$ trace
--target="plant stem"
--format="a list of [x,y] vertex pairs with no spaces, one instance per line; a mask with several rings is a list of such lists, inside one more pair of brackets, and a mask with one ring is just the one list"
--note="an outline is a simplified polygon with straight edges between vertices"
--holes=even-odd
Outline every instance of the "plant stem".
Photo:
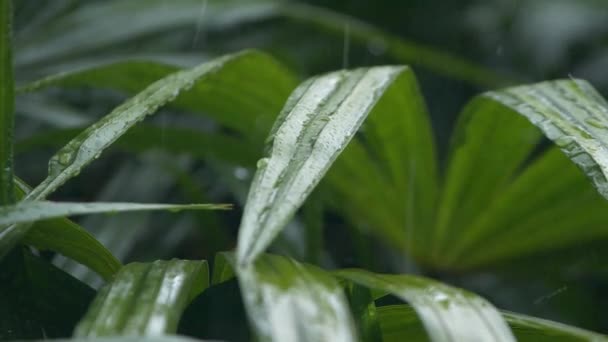
[[0,205],[4,205],[14,203],[13,174],[13,149],[14,107],[14,85],[12,55],[12,0],[0,0]]

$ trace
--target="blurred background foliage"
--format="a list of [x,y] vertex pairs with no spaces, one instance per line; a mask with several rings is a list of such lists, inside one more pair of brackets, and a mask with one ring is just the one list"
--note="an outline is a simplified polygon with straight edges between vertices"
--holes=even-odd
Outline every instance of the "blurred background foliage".
[[[152,60],[180,66],[191,66],[220,55],[248,48],[265,50],[303,78],[335,69],[384,64],[409,64],[415,69],[431,115],[441,161],[445,161],[448,140],[459,110],[475,93],[509,84],[570,77],[588,79],[604,96],[608,95],[608,3],[603,0],[400,0],[312,0],[299,2],[252,0],[118,0],[100,1],[56,0],[50,1],[16,0],[16,77],[20,84],[57,72],[99,65],[123,59]],[[116,147],[56,194],[52,199],[157,202],[233,202],[237,208],[230,213],[184,213],[178,217],[168,213],[144,213],[90,217],[77,221],[96,235],[122,262],[151,260],[164,257],[213,259],[215,253],[233,248],[240,215],[256,159],[262,155],[262,143],[248,151],[232,151],[233,159],[199,153],[206,145],[180,149],[183,136],[171,134],[171,127],[191,128],[205,132],[233,134],[207,119],[168,107],[147,121],[151,126],[128,148]],[[418,272],[483,294],[500,308],[552,319],[608,334],[608,324],[601,311],[608,303],[608,285],[605,240],[531,256],[465,273],[422,268],[376,237],[354,230],[340,215],[324,206],[324,187],[316,191],[289,228],[274,245],[273,251],[331,268],[357,266],[383,272]],[[46,162],[52,153],[81,128],[95,121],[126,98],[126,93],[82,87],[71,89],[52,89],[19,96],[17,124],[17,174],[31,184],[38,184],[46,175]],[[101,283],[92,272],[66,259],[48,254],[54,263],[95,287]],[[443,65],[435,56],[470,62]],[[388,34],[359,34],[368,25]],[[466,64],[459,74],[444,70]],[[396,39],[407,48],[394,49]]]

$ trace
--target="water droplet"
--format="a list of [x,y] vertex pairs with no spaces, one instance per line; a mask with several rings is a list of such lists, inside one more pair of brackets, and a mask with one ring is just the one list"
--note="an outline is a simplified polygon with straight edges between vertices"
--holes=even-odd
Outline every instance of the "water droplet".
[[73,154],[70,152],[61,152],[57,157],[57,162],[63,166],[65,166],[69,165],[72,160],[72,158]]
[[265,168],[268,164],[268,158],[263,158],[259,160],[258,161],[256,165],[258,169],[260,169]]

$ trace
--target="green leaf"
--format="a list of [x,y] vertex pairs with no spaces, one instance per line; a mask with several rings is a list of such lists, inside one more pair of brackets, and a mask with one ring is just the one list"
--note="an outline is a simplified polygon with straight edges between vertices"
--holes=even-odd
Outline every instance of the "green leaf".
[[[244,303],[250,320],[258,337],[262,341],[356,341],[356,335],[347,300],[339,283],[328,273],[312,265],[301,264],[291,259],[279,256],[263,255],[253,264],[235,268],[239,281]],[[232,259],[233,268],[237,260]]]
[[237,258],[240,265],[250,264],[272,241],[288,222],[355,134],[369,113],[387,90],[407,68],[401,67],[375,67],[373,68],[336,72],[310,79],[299,86],[288,100],[273,128],[269,140],[269,154],[258,162],[258,168],[251,186],[240,227],[237,250]]
[[[602,341],[607,338],[602,335],[574,327],[551,321],[503,311],[502,314],[510,325],[518,341],[528,341],[532,342],[539,341]],[[377,308],[379,320],[385,342],[394,342],[406,340],[410,341],[427,341],[428,339],[420,321],[417,316],[414,308],[408,305],[392,305]]]
[[185,210],[223,210],[230,209],[232,205],[222,204],[155,204],[133,203],[107,202],[92,202],[88,203],[76,202],[29,201],[23,201],[19,203],[11,206],[4,206],[0,207],[0,224],[5,226],[36,222],[37,221],[68,216],[101,213],[108,213],[113,214],[121,212],[136,211],[167,210],[175,212]]
[[120,335],[152,336],[175,333],[182,313],[190,301],[208,286],[208,267],[205,261],[174,260],[168,261],[156,261],[152,263],[132,263],[123,267],[112,282],[102,288],[89,308],[87,313],[75,329],[74,336],[79,337],[90,337]]
[[[451,159],[437,221],[432,259],[436,266],[464,269],[545,249],[562,247],[606,236],[605,224],[607,204],[591,191],[578,170],[572,167],[559,151],[553,149],[536,158],[524,169],[539,141],[541,132],[554,142],[582,171],[592,182],[600,194],[607,196],[608,183],[605,176],[607,168],[605,144],[606,130],[602,126],[608,112],[606,101],[586,82],[578,80],[560,80],[490,92],[481,95],[466,107],[455,133]],[[560,170],[560,177],[547,182],[556,170]]]
[[95,291],[44,259],[34,256],[26,248],[15,248],[0,264],[0,304],[0,340],[7,340],[41,338],[52,338],[69,337],[78,321],[86,311],[89,304],[94,298]]
[[338,270],[336,275],[368,288],[386,291],[411,304],[416,311],[432,341],[514,341],[512,333],[496,309],[484,299],[466,291],[451,287],[436,281],[417,276],[403,275],[376,274],[362,270]]
[[[225,76],[230,80],[230,75],[240,71],[243,66],[240,62],[258,61],[263,58],[269,60],[268,64],[275,65],[270,59],[254,52],[244,52],[236,54],[225,56],[191,69],[175,72],[152,84],[135,96],[124,103],[80,134],[54,155],[49,162],[49,174],[47,178],[27,195],[24,200],[39,200],[46,197],[70,179],[78,175],[81,169],[99,157],[101,153],[127,131],[131,127],[169,102],[176,100],[180,94],[188,94],[190,89],[196,84],[194,91],[199,87],[205,88],[213,83],[214,77],[221,79]],[[18,225],[0,229],[0,257],[19,241],[27,232],[30,227]],[[194,97],[184,97],[192,101],[200,101],[202,93]],[[231,98],[233,93],[231,89]]]
[[129,129],[147,116],[153,114],[161,107],[167,103],[175,100],[182,92],[186,92],[192,88],[195,82],[203,82],[208,75],[216,73],[222,69],[229,66],[231,61],[247,55],[247,52],[223,57],[191,69],[175,72],[153,83],[144,90],[118,107],[99,121],[87,128],[52,157],[49,163],[49,176],[27,196],[25,200],[38,199],[43,199],[71,178],[78,174],[80,170],[98,157],[102,151],[108,147]]
[[12,54],[12,19],[13,13],[12,0],[0,0],[0,205],[12,204],[15,200],[13,190],[13,149],[14,109],[15,103]]
[[[27,245],[35,247],[40,250],[50,250],[55,251],[80,263],[90,268],[107,280],[115,274],[122,265],[96,238],[83,228],[66,218],[59,218],[36,222],[25,236],[22,242]],[[19,178],[15,178],[16,186],[16,194],[20,200],[24,195],[32,189]]]

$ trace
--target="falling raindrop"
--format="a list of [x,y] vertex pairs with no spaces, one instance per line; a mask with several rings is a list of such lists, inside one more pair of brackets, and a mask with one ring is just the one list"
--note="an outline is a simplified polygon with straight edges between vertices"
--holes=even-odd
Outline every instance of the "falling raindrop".
[[207,5],[208,1],[206,0],[202,0],[201,7],[198,19],[196,23],[195,33],[194,34],[192,42],[192,47],[193,49],[196,45],[198,41],[202,28],[203,18],[207,8]]
[[344,35],[343,48],[343,52],[342,69],[344,69],[348,68],[349,64],[349,60],[350,40],[350,25],[351,24],[347,23],[344,26]]

